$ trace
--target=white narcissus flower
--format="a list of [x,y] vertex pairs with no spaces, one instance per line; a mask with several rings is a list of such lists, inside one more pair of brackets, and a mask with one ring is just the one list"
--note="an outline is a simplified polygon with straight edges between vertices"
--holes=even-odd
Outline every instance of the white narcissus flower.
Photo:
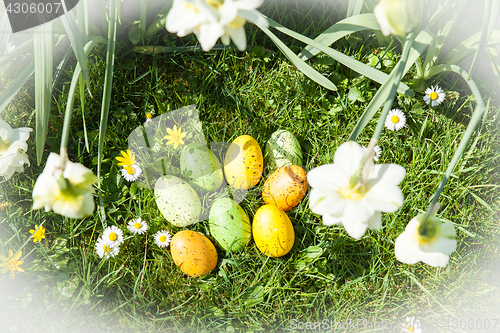
[[395,254],[397,259],[402,262],[408,264],[414,264],[420,261],[432,266],[445,267],[449,260],[449,254],[455,251],[457,243],[455,239],[455,230],[454,225],[450,222],[444,222],[434,216],[429,216],[425,228],[422,229],[423,236],[419,231],[420,224],[425,214],[419,214],[408,223],[404,232],[399,235],[395,242]]
[[195,33],[204,51],[210,50],[215,44],[220,37],[224,45],[229,45],[232,40],[240,51],[246,50],[246,37],[244,28],[244,24],[248,21],[260,26],[267,27],[268,23],[264,17],[256,8],[262,5],[263,0],[174,0],[173,5],[167,17],[166,24],[166,29],[172,33],[176,33],[180,38],[191,33]]
[[58,154],[52,153],[48,157],[46,165],[42,173],[38,178],[33,189],[33,209],[38,209],[45,207],[46,211],[54,210],[58,214],[72,218],[81,218],[90,215],[94,212],[95,206],[92,194],[95,192],[92,186],[98,179],[91,170],[80,164],[67,161],[63,172],[61,168],[61,158]]
[[404,178],[406,171],[402,166],[395,164],[374,164],[372,158],[368,161],[370,168],[368,176],[364,184],[359,184],[358,180],[361,163],[365,154],[360,145],[353,141],[349,141],[342,144],[334,154],[334,163],[320,166],[308,172],[307,179],[312,188],[309,198],[309,205],[312,212],[323,216],[323,223],[327,225],[342,224],[349,235],[356,239],[360,238],[365,232],[367,228],[377,229],[381,228],[381,212],[396,212],[403,203],[403,195],[398,185]]
[[375,6],[374,11],[376,19],[380,26],[382,33],[386,36],[390,35],[403,36],[407,33],[411,32],[418,23],[420,19],[420,0],[382,0]]
[[25,153],[27,149],[27,141],[32,130],[32,128],[24,127],[13,129],[11,127],[8,123],[0,119],[0,175],[5,177],[5,179],[10,179],[15,172],[22,172],[24,168],[24,164],[26,163],[30,164],[27,156]]

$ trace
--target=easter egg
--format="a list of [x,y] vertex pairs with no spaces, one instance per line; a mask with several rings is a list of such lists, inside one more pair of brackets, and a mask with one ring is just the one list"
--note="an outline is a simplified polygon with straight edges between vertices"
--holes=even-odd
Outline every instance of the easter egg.
[[299,143],[293,134],[285,130],[277,130],[271,135],[270,139],[266,142],[265,151],[265,155],[266,165],[269,172],[273,172],[278,169],[290,165],[302,165],[302,151]]
[[255,213],[252,228],[253,237],[258,249],[266,255],[273,257],[280,257],[286,255],[291,249],[294,243],[295,235],[292,223],[284,211],[276,206],[267,204],[259,208]]
[[306,194],[308,186],[306,170],[296,165],[282,167],[271,174],[264,184],[262,194],[263,199],[266,204],[272,204],[280,208],[284,211],[287,211],[299,204]]
[[154,191],[157,205],[164,218],[175,226],[182,227],[197,223],[201,211],[201,202],[195,190],[185,181],[175,176],[168,175],[160,178],[156,181]]
[[212,242],[205,236],[195,231],[187,230],[183,230],[173,235],[170,245],[170,249],[173,261],[184,273],[190,276],[203,276],[215,268],[218,260],[217,252]]
[[263,169],[263,158],[261,149],[256,140],[247,135],[243,135],[236,138],[232,143],[226,153],[224,161],[224,171],[227,183],[232,187],[238,189],[248,189],[256,185],[259,181],[261,177]]
[[213,192],[220,188],[224,179],[223,172],[221,164],[215,155],[204,145],[194,143],[186,145],[183,149],[180,156],[180,166],[181,172],[185,180],[195,189],[204,192]]
[[218,198],[212,205],[210,210],[209,223],[210,232],[222,249],[226,250],[236,251],[240,250],[250,242],[251,238],[251,228],[250,219],[242,208],[232,200],[228,198]]

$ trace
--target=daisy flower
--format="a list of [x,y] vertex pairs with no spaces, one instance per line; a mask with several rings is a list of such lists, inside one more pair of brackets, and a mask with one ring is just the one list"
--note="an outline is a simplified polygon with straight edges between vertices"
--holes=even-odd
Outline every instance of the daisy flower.
[[431,105],[431,107],[437,106],[443,102],[445,98],[445,94],[443,90],[438,86],[431,86],[431,88],[427,88],[425,91],[425,95],[423,98],[426,103]]
[[174,150],[175,148],[176,150],[179,145],[180,144],[184,144],[184,142],[182,139],[186,136],[186,132],[182,132],[181,127],[177,128],[175,124],[173,129],[167,128],[167,132],[169,135],[164,136],[164,139],[169,140],[166,144],[167,146],[173,144],[174,144]]
[[138,164],[131,164],[133,165],[126,166],[121,169],[121,173],[122,175],[127,181],[132,182],[136,181],[141,175],[142,171]]
[[[377,144],[374,148],[373,156],[374,160],[378,162],[379,159],[381,155],[381,149]],[[366,151],[367,148],[364,146],[362,146],[363,151]]]
[[3,274],[9,271],[10,271],[10,274],[11,278],[15,278],[15,273],[16,271],[20,272],[24,272],[24,269],[23,269],[19,267],[24,261],[19,261],[19,259],[22,255],[22,251],[18,252],[14,257],[12,250],[9,250],[9,257],[7,258],[3,256],[0,255],[0,260],[4,261],[4,263],[0,263],[0,267],[3,267],[3,269],[0,273]]
[[398,131],[405,126],[406,120],[404,113],[401,110],[397,109],[393,109],[391,110],[390,110],[386,118],[385,123],[385,127],[393,131],[395,130]]
[[105,229],[102,237],[106,245],[113,247],[122,243],[123,241],[123,231],[117,227],[115,226],[110,226]]
[[104,258],[106,259],[110,257],[115,257],[119,252],[119,245],[111,246],[106,244],[104,240],[105,239],[99,238],[96,243],[96,251],[98,255],[101,259]]
[[160,230],[162,231],[158,231],[154,236],[154,238],[155,244],[159,247],[167,247],[170,243],[172,235],[167,231],[163,230]]
[[147,223],[139,218],[138,218],[128,222],[128,224],[127,228],[134,234],[142,234],[146,232],[148,228],[148,227]]
[[42,226],[35,225],[35,229],[33,230],[34,229],[29,230],[30,234],[32,234],[33,242],[39,242],[43,239],[45,238],[45,228]]
[[152,120],[153,115],[155,114],[154,110],[151,111],[146,113],[146,122],[151,122]]

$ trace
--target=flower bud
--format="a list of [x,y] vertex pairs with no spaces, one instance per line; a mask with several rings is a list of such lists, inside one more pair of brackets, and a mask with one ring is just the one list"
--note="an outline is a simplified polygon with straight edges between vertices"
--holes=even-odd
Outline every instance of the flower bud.
[[420,0],[380,0],[380,2],[375,6],[374,11],[375,16],[383,34],[387,36],[391,34],[398,36],[405,36],[405,34],[411,32],[415,26],[420,22]]

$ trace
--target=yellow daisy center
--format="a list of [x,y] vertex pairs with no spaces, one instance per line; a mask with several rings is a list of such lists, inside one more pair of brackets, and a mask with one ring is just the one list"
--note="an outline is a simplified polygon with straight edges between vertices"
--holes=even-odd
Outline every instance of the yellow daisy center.
[[146,116],[146,118],[151,119],[152,118],[152,114],[151,113],[147,113]]
[[411,325],[407,328],[407,332],[414,332],[414,329],[412,325]]
[[436,100],[438,98],[438,94],[435,92],[431,92],[429,96],[431,100]]
[[399,122],[399,117],[395,115],[391,117],[391,122],[395,124]]
[[140,229],[141,228],[141,224],[137,222],[135,223],[134,224],[134,228],[136,229]]
[[104,244],[103,247],[104,252],[109,253],[110,249],[110,247]]
[[165,235],[161,235],[159,238],[159,241],[163,243],[164,242],[166,241],[166,236]]
[[109,240],[114,241],[117,239],[117,234],[113,232],[109,234]]
[[124,167],[128,174],[130,175],[134,174],[134,170],[135,171],[133,167],[131,166],[127,166],[125,167]]

